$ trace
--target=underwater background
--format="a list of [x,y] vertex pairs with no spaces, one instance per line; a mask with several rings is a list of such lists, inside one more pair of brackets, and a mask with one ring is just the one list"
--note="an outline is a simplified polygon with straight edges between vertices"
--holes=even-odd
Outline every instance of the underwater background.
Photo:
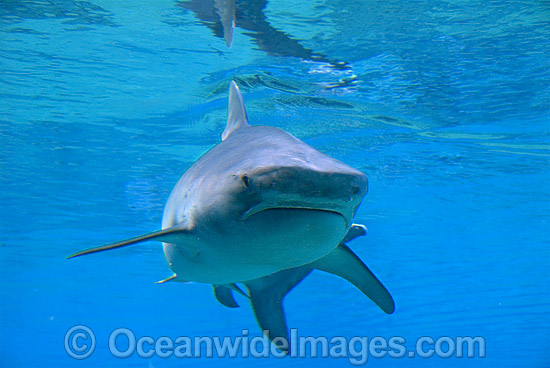
[[[303,336],[402,336],[411,348],[420,336],[482,336],[486,342],[486,358],[369,358],[368,367],[549,367],[550,352],[550,3],[546,1],[461,0],[407,1],[387,0],[239,1],[232,48],[227,47],[208,1],[27,1],[3,0],[0,6],[0,367],[96,366],[154,367],[185,366],[345,367],[351,364],[346,358],[149,358],[114,358],[106,345],[110,332],[122,326],[139,336],[239,336],[244,328],[253,336],[262,335],[246,298],[237,296],[241,308],[227,309],[215,301],[209,284],[154,284],[171,275],[159,243],[150,243],[66,261],[72,252],[159,229],[167,196],[183,172],[220,139],[226,120],[228,85],[232,78],[240,85],[251,124],[280,127],[323,152],[367,173],[370,188],[355,218],[370,229],[368,235],[348,243],[393,294],[397,311],[387,316],[352,285],[332,275],[315,271],[285,298],[287,322]],[[94,331],[98,345],[89,359],[75,360],[64,349],[65,333],[75,325],[85,325]]]

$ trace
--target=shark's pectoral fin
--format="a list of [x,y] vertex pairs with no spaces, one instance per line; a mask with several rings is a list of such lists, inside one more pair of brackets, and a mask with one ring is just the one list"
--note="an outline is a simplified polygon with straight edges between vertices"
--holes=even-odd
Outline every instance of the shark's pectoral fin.
[[231,81],[229,97],[228,110],[228,118],[226,127],[222,135],[222,140],[224,140],[233,132],[241,128],[250,126],[249,125],[246,112],[243,100],[239,88],[235,82]]
[[[271,341],[278,337],[283,338],[289,343],[288,338],[288,333],[285,315],[283,308],[283,300],[286,294],[306,277],[312,270],[308,265],[304,266],[285,270],[263,277],[245,282],[249,292],[252,308],[258,323],[263,332],[266,333]],[[281,349],[281,344],[279,341],[276,345]],[[281,351],[288,352],[288,348]]]
[[238,308],[239,305],[234,298],[231,288],[224,285],[213,285],[214,296],[218,302],[225,306],[229,308]]
[[395,306],[393,299],[385,287],[351,249],[342,243],[327,255],[311,264],[313,268],[337,275],[345,279],[354,285],[362,292],[382,309],[386,313],[390,314],[394,312]]
[[162,284],[168,282],[173,281],[177,278],[177,274],[174,273],[173,275],[165,279],[155,282],[155,284]]
[[342,241],[342,243],[346,243],[360,236],[363,236],[367,234],[367,227],[361,224],[353,224],[350,228]]
[[80,256],[94,253],[123,247],[147,241],[175,242],[176,239],[190,230],[181,226],[173,226],[175,227],[168,228],[132,238],[109,244],[81,251],[67,257],[68,259]]

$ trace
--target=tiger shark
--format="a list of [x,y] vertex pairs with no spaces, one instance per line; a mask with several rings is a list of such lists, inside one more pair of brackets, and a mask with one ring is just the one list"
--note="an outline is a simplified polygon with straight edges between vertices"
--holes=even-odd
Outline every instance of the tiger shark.
[[367,191],[368,182],[365,174],[319,151],[280,129],[267,126],[253,126],[249,124],[242,96],[236,83],[232,81],[230,86],[227,124],[220,142],[193,164],[181,177],[172,191],[165,206],[161,230],[73,254],[70,258],[123,247],[151,240],[163,242],[163,250],[169,266],[174,273],[170,281],[207,283],[215,285],[226,285],[258,279],[286,269],[299,267],[319,260],[338,247],[351,227],[355,213]]

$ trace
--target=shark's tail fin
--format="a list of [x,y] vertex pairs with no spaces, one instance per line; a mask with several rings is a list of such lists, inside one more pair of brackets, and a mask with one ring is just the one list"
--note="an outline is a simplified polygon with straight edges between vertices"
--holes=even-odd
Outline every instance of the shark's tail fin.
[[288,329],[282,303],[285,295],[308,275],[313,270],[305,265],[301,267],[280,271],[274,274],[250,281],[245,284],[249,290],[251,305],[257,321],[261,329],[269,338],[272,341],[278,338],[283,338],[287,343],[285,349],[283,344],[275,344],[279,347],[283,346],[282,351],[288,353],[289,345]]

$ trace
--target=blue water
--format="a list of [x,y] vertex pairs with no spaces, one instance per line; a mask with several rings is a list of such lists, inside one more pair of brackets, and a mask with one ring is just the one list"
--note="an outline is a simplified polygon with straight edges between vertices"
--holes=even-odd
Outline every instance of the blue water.
[[[246,299],[237,295],[241,308],[231,310],[215,302],[209,284],[153,284],[171,274],[159,244],[151,243],[73,260],[64,258],[78,250],[159,229],[165,201],[178,178],[200,155],[219,141],[225,122],[228,81],[234,79],[241,85],[251,124],[277,126],[367,174],[371,186],[355,219],[369,227],[369,234],[349,244],[390,290],[396,302],[396,313],[387,316],[345,280],[318,271],[311,275],[284,299],[288,323],[304,336],[403,336],[411,348],[420,336],[482,336],[486,342],[486,358],[369,358],[368,367],[466,366],[485,367],[549,367],[550,332],[550,12],[547,1],[401,1],[325,0],[305,1],[271,0],[261,9],[261,27],[282,32],[282,41],[265,36],[269,34],[246,24],[254,22],[253,15],[238,17],[231,49],[197,12],[173,1],[36,1],[1,1],[0,12],[0,366],[130,366],[135,367],[202,366],[350,366],[348,358],[188,359],[139,358],[117,359],[108,351],[108,335],[119,326],[130,329],[138,336],[239,336],[245,328],[255,337],[261,334]],[[74,325],[87,325],[97,336],[97,349],[88,359],[71,359],[64,347],[65,332]],[[261,1],[240,2],[241,7],[257,8]]]

